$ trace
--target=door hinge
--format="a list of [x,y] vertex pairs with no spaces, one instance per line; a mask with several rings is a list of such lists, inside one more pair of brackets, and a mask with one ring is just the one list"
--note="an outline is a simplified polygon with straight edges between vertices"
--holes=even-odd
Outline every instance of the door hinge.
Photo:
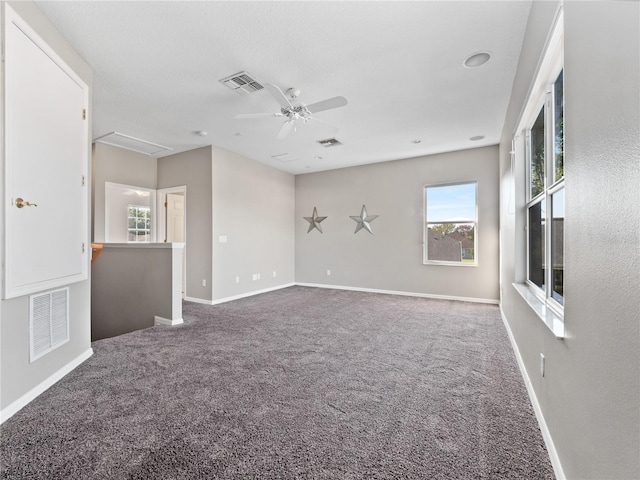
[[81,177],[81,185],[84,186],[86,185],[86,178],[83,174]]
[[167,202],[164,202],[164,207],[167,208],[168,206]]
[[88,110],[84,109],[82,111],[82,119],[85,120],[86,120],[87,111]]
[[82,244],[82,253],[85,253],[86,247],[84,241]]

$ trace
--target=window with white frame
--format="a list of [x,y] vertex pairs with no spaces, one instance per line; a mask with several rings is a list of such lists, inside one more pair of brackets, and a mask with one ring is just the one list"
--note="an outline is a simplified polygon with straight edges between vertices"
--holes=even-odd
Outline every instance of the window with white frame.
[[524,111],[523,118],[515,135],[524,134],[526,152],[518,158],[526,163],[526,185],[525,190],[527,235],[526,240],[526,284],[538,300],[562,318],[564,310],[564,222],[565,218],[564,90],[562,15],[560,15]]
[[466,182],[465,183],[425,186],[425,195],[424,264],[461,265],[477,265],[477,182]]
[[151,242],[151,212],[150,207],[144,206],[128,205],[128,242]]

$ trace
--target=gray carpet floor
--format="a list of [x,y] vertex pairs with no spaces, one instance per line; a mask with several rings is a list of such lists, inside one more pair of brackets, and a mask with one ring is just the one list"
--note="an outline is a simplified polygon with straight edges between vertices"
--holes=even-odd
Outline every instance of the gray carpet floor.
[[440,479],[554,478],[552,468],[497,306],[302,287],[293,287],[215,306],[184,303],[184,326],[156,327],[92,343],[96,354],[2,425],[0,434],[1,478],[10,479]]

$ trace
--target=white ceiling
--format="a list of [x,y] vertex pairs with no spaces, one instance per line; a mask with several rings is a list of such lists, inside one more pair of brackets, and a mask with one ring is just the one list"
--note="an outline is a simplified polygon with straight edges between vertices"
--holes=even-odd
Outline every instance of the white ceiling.
[[[138,2],[37,1],[38,6],[94,70],[93,111],[93,138],[114,131],[171,147],[174,153],[212,144],[295,174],[497,144],[502,128],[530,8],[531,1],[289,1]],[[244,70],[263,83],[272,83],[284,90],[295,85],[301,92],[299,100],[307,105],[336,95],[348,98],[347,106],[319,113],[315,116],[340,128],[336,133],[319,122],[302,124],[284,140],[275,140],[284,118],[234,119],[236,113],[277,112],[280,107],[265,89],[243,97],[221,84],[218,80]],[[463,67],[464,58],[477,51],[489,51],[493,55],[489,63],[473,69]],[[334,136],[343,144],[325,148],[316,142]],[[285,153],[298,160],[285,162],[271,157]],[[196,136],[194,131],[207,131],[207,137]],[[471,137],[483,135],[483,140],[471,141]]]

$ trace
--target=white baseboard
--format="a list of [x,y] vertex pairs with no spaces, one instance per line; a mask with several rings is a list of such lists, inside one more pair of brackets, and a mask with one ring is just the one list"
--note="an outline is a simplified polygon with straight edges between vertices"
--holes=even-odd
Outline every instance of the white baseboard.
[[213,300],[211,304],[214,305],[224,303],[235,300],[265,293],[290,287],[295,285],[295,282],[286,284],[259,290],[242,294],[224,298],[220,299]]
[[185,296],[184,299],[186,301],[202,304],[208,305],[212,305],[213,304],[212,300],[208,300],[192,297]]
[[171,326],[178,325],[184,323],[184,321],[182,318],[173,320],[158,316],[154,316],[154,324],[155,326],[160,325],[164,325]]
[[53,385],[93,355],[93,349],[89,348],[80,355],[64,366],[46,379],[0,411],[0,424],[3,423]]
[[512,332],[501,306],[500,310],[501,316],[509,337],[515,356],[529,396],[546,446],[555,475],[557,480],[566,480],[559,456],[547,425],[532,384],[526,369],[521,355]]
[[296,282],[295,285],[309,287],[345,290],[395,295],[417,297],[435,299],[461,301],[477,303],[492,304],[498,305],[500,300],[466,297],[420,293],[414,292],[408,292],[400,291],[365,288],[320,284],[302,283]]

